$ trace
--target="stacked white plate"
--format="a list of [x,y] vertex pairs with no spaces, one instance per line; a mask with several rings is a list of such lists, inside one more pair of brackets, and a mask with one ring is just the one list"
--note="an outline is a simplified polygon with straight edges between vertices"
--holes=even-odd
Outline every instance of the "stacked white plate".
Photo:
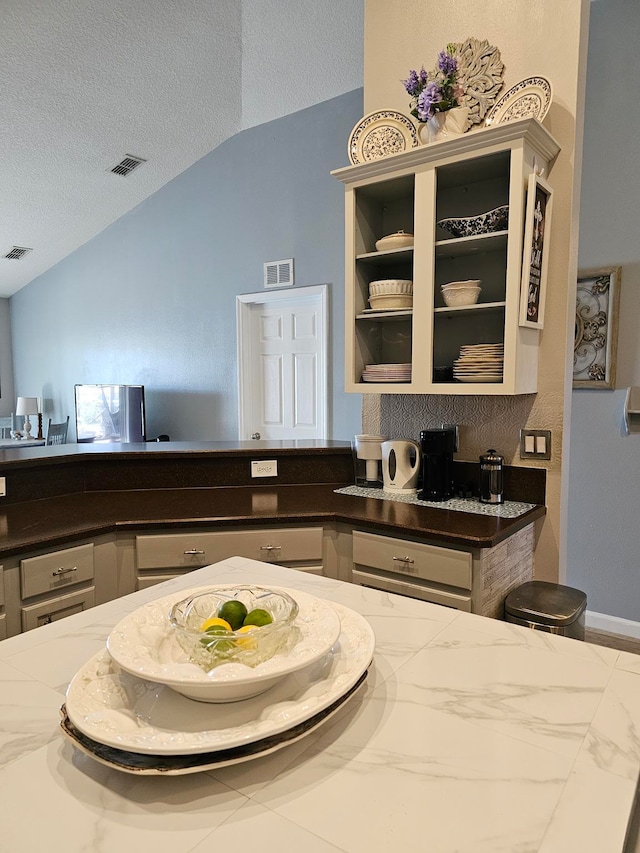
[[503,382],[504,348],[502,344],[479,344],[462,346],[459,358],[454,361],[453,372],[455,380],[470,383],[492,383]]
[[367,364],[362,374],[362,381],[367,382],[411,382],[411,363],[394,363],[392,364]]

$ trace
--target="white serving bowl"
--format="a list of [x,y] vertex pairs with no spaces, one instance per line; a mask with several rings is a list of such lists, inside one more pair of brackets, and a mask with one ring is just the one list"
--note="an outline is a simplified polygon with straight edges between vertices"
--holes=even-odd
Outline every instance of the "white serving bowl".
[[375,246],[377,251],[381,251],[406,248],[414,245],[414,235],[400,230],[400,231],[387,235],[376,241]]
[[456,307],[472,305],[477,302],[481,289],[480,287],[469,287],[465,288],[459,288],[442,292],[443,298],[447,307]]
[[462,281],[456,281],[441,285],[441,289],[443,293],[447,291],[451,291],[461,289],[473,287],[480,287],[481,283],[481,280],[466,280]]
[[107,645],[110,656],[121,669],[144,680],[163,684],[191,699],[214,703],[232,702],[258,695],[267,690],[285,676],[318,661],[330,652],[340,633],[340,620],[335,611],[327,602],[297,590],[270,588],[273,593],[282,593],[291,597],[297,604],[298,613],[291,629],[295,634],[296,643],[253,667],[239,662],[231,662],[216,666],[208,672],[192,661],[178,641],[175,630],[170,621],[170,614],[174,605],[192,596],[217,590],[229,590],[229,584],[179,591],[145,605],[122,619],[109,635]]
[[370,296],[369,302],[372,309],[381,310],[407,308],[411,308],[413,304],[413,298],[412,294],[400,295],[390,294],[392,295]]
[[405,295],[412,294],[413,290],[413,284],[412,280],[387,279],[383,280],[372,281],[369,285],[369,294],[374,297],[392,295]]

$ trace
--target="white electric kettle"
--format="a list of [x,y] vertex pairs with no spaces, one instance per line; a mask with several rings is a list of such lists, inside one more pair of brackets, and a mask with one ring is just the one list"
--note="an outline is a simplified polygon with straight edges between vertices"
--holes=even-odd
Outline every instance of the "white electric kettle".
[[383,490],[393,494],[412,495],[417,493],[417,484],[421,460],[421,453],[420,446],[416,441],[408,440],[388,440],[381,444],[382,456]]

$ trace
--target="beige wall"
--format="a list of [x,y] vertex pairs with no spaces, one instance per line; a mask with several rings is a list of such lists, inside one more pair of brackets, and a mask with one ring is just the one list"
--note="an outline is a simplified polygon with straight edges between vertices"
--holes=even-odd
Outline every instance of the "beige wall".
[[[577,264],[579,187],[581,167],[583,110],[589,6],[588,0],[540,0],[532,4],[525,0],[450,0],[445,7],[421,0],[365,0],[364,114],[384,107],[409,113],[409,101],[401,82],[411,68],[433,70],[438,53],[449,42],[460,42],[471,36],[498,46],[505,67],[503,92],[523,78],[537,74],[547,77],[553,85],[553,103],[544,123],[562,149],[548,177],[554,189],[553,238],[550,249],[545,324],[541,337],[538,394],[519,398],[423,397],[372,400],[365,398],[362,429],[372,432],[398,424],[398,438],[406,432],[408,424],[420,422],[422,428],[454,421],[462,425],[459,459],[473,460],[490,446],[497,448],[511,464],[525,464],[518,456],[519,428],[552,429],[552,458],[547,467],[547,518],[539,525],[536,553],[536,578],[564,581],[566,569],[566,479],[569,472],[562,459],[568,457],[563,425],[570,413],[571,364]],[[396,420],[392,413],[401,400],[402,417]]]

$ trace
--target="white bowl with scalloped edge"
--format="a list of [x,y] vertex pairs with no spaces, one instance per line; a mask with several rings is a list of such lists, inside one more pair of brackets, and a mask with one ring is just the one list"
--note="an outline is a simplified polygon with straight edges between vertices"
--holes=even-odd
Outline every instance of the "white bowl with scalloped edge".
[[[283,651],[251,668],[239,661],[221,664],[208,671],[192,661],[177,639],[175,630],[170,621],[171,609],[182,600],[197,594],[215,590],[215,586],[180,591],[146,604],[124,617],[111,632],[107,641],[107,648],[111,657],[124,671],[147,681],[163,684],[191,699],[214,703],[232,702],[258,695],[273,686],[283,677],[323,658],[334,645],[340,634],[340,619],[329,603],[301,591],[272,587],[272,591],[285,593],[293,598],[299,609],[291,630],[297,632],[294,645],[287,644]],[[219,585],[219,589],[229,590],[229,585]]]

